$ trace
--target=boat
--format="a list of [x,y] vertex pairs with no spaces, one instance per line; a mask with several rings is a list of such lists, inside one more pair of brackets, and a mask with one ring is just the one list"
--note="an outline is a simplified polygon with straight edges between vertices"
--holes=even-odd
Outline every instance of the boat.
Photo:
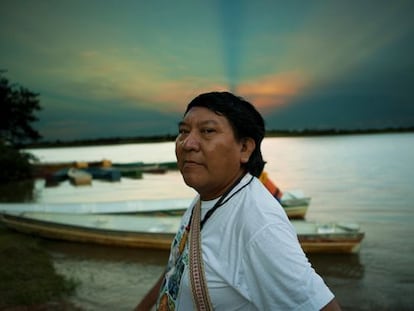
[[95,202],[81,203],[0,203],[0,212],[20,212],[18,213],[28,212],[66,213],[81,214],[141,214],[150,216],[161,215],[171,216],[172,215],[181,215],[184,213],[185,209],[189,207],[193,199],[142,199],[144,200],[123,201],[103,202],[93,203]]
[[[90,214],[31,212],[2,212],[1,221],[9,228],[25,233],[39,236],[44,238],[118,246],[168,250],[182,218],[180,216],[160,217],[137,215],[114,215]],[[335,223],[331,224],[322,224],[304,221],[291,221],[297,233],[299,241],[305,253],[355,253],[359,251],[361,242],[364,236],[358,225],[350,223],[346,224]]]
[[1,214],[1,220],[7,227],[23,233],[34,235],[45,238],[77,242],[90,243],[114,246],[144,248],[165,250],[169,249],[172,240],[178,228],[180,217],[162,217],[156,218],[148,216],[109,215],[93,214],[76,214],[33,212],[14,213],[9,212]]
[[68,179],[68,170],[67,168],[63,168],[53,172],[46,173],[42,176],[45,180],[45,186],[48,187],[53,187],[58,185],[59,183],[64,181]]
[[151,162],[153,163],[137,162],[117,163],[113,163],[112,166],[118,168],[136,168],[155,167],[160,167],[165,168],[168,170],[176,170],[178,169],[177,162],[175,161],[170,161],[168,162]]
[[301,190],[291,190],[283,193],[282,197],[279,201],[290,219],[304,219],[306,215],[311,199],[310,197],[305,196]]
[[92,175],[92,178],[102,180],[109,181],[113,182],[122,180],[121,179],[121,171],[115,168],[109,167],[103,167],[89,166],[89,167],[82,169]]
[[134,179],[142,179],[143,175],[141,174],[143,173],[141,169],[127,168],[118,168],[121,173],[122,177],[124,177]]
[[307,212],[308,207],[310,203],[310,197],[306,197],[301,190],[291,190],[286,192],[282,192],[269,176],[266,171],[262,171],[259,177],[259,179],[265,187],[281,204],[284,208],[287,214],[290,219],[304,219]]
[[90,185],[92,182],[92,175],[89,173],[83,170],[74,168],[69,168],[67,172],[68,177],[70,181],[73,185],[79,186],[82,185]]
[[[144,200],[122,201],[91,203],[45,203],[41,204],[33,203],[0,203],[0,211],[18,211],[23,212],[32,211],[53,212],[74,213],[113,214],[142,214],[154,216],[161,216],[182,215],[189,206],[193,200],[192,198],[185,199],[150,199]],[[290,194],[286,192],[281,203],[285,211],[290,219],[304,218],[309,204],[310,198],[300,196],[301,191]]]
[[360,248],[361,243],[364,237],[364,232],[361,232],[359,225],[354,223],[322,223],[299,220],[290,221],[294,226],[298,236],[298,239],[305,253],[358,253]]
[[115,168],[119,169],[124,172],[128,172],[132,171],[134,172],[141,171],[142,173],[163,174],[167,172],[172,164],[169,162],[165,162],[165,164],[159,163],[153,163],[135,162],[132,162],[128,163],[114,163],[111,165]]

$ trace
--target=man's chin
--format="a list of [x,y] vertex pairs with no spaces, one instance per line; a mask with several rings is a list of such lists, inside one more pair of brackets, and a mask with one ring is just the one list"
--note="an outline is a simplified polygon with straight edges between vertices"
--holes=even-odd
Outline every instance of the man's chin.
[[198,175],[194,174],[185,174],[184,176],[183,174],[184,183],[185,181],[186,185],[190,187],[195,189],[196,191],[199,187],[200,179]]

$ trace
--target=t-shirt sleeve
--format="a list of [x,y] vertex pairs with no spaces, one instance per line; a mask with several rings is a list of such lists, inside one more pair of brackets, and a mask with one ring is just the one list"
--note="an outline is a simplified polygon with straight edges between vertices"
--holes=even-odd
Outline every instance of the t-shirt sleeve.
[[281,221],[276,223],[267,225],[254,235],[247,245],[243,259],[241,276],[245,289],[254,305],[260,310],[319,310],[332,300],[334,296],[322,279],[314,270],[302,250],[293,227],[288,223]]

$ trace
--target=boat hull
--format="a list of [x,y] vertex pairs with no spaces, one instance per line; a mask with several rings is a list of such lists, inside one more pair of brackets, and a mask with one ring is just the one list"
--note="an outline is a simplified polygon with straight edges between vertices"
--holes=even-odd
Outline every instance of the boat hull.
[[[29,218],[11,215],[2,215],[2,221],[6,226],[19,232],[38,236],[44,238],[77,242],[97,244],[113,246],[155,249],[165,250],[169,249],[176,230],[170,230],[170,232],[133,231],[97,228],[59,223],[39,219]],[[84,217],[87,215],[80,215],[79,216]]]
[[318,237],[298,236],[298,239],[305,253],[330,253],[334,254],[343,253],[358,253],[360,249],[361,243],[365,234],[361,233],[354,236],[328,238],[326,237]]
[[289,219],[304,219],[306,215],[308,209],[308,205],[298,206],[282,206],[287,215]]
[[[17,231],[52,239],[117,246],[168,250],[181,221],[181,216],[162,217],[146,216],[75,214],[28,212],[19,213],[3,213],[1,219],[6,226]],[[298,240],[305,253],[358,253],[364,234],[358,229],[352,229],[335,225],[323,225],[311,223],[304,221],[291,221],[298,235]]]
[[364,232],[359,231],[359,226],[355,224],[347,224],[335,223],[321,224],[313,222],[303,221],[291,221],[297,233],[298,238],[303,250],[307,253],[355,253],[359,252],[362,241],[364,237]]

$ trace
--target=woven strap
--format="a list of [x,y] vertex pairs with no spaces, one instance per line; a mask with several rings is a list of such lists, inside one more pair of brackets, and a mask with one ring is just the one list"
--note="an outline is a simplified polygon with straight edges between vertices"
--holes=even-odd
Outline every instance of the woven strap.
[[205,278],[204,264],[202,256],[201,245],[200,218],[201,220],[201,204],[200,200],[198,200],[192,214],[190,234],[189,260],[190,280],[192,289],[193,297],[194,302],[197,310],[204,311],[204,310],[208,311],[213,310],[211,303]]

